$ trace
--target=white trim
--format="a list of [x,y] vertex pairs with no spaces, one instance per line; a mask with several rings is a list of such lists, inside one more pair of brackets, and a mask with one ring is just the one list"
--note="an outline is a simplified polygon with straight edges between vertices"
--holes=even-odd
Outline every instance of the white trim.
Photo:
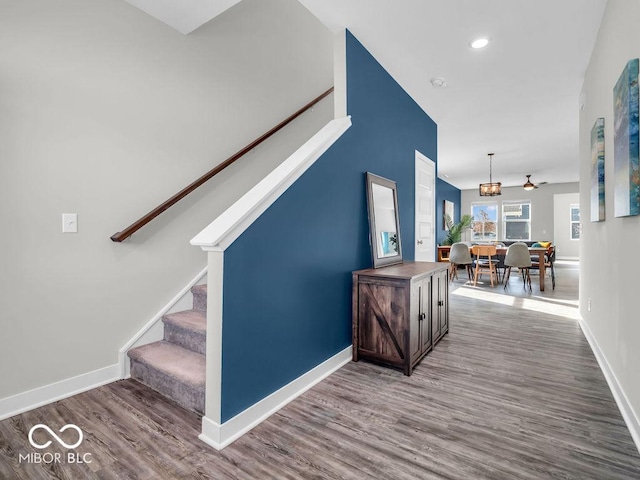
[[199,246],[206,251],[224,250],[230,245],[314,163],[351,125],[351,117],[344,117],[330,122],[254,187],[231,206],[191,240],[192,245]]
[[624,420],[628,428],[638,450],[640,453],[640,421],[638,416],[629,402],[625,394],[623,389],[606,359],[587,323],[581,318],[579,318],[579,324],[590,346],[603,373]]
[[92,389],[116,381],[120,379],[120,373],[119,364],[114,364],[109,366],[27,391],[8,397],[0,399],[0,420],[8,418],[42,406]]
[[209,275],[207,290],[206,348],[205,399],[205,415],[215,422],[220,423],[221,415],[222,389],[222,354],[223,322],[223,301],[224,251],[209,251],[207,255]]
[[119,351],[118,357],[120,368],[120,379],[128,378],[130,374],[129,370],[130,366],[127,356],[127,352],[133,347],[155,342],[163,339],[163,328],[150,330],[159,322],[165,314],[190,308],[182,305],[181,301],[185,296],[190,295],[191,288],[197,284],[208,272],[206,267],[201,271],[176,295],[149,320]]
[[202,418],[202,432],[199,438],[204,442],[218,450],[222,449],[253,428],[319,382],[351,361],[352,355],[352,347],[350,346],[340,352],[247,409],[221,425],[206,416]]

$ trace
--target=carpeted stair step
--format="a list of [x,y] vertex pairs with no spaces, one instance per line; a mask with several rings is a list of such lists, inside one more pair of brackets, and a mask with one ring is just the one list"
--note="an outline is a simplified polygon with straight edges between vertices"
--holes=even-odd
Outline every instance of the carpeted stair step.
[[193,295],[193,309],[201,311],[206,313],[207,295],[207,287],[206,283],[201,285],[197,285],[192,287],[191,291]]
[[206,350],[206,315],[203,311],[195,310],[188,310],[165,315],[162,319],[164,323],[164,340],[170,342],[197,353],[204,355]]
[[187,409],[204,415],[205,395],[205,356],[165,341],[160,341],[131,349],[128,353],[131,361],[131,377],[171,399]]

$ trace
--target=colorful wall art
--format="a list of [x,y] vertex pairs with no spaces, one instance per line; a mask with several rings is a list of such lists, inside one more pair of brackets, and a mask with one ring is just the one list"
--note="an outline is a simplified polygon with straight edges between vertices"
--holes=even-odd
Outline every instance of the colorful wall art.
[[591,221],[596,222],[605,220],[605,178],[604,135],[604,118],[598,118],[595,123],[591,131]]
[[639,59],[632,59],[627,64],[613,90],[614,104],[614,212],[616,217],[640,215],[640,176],[639,153],[639,96],[638,83]]

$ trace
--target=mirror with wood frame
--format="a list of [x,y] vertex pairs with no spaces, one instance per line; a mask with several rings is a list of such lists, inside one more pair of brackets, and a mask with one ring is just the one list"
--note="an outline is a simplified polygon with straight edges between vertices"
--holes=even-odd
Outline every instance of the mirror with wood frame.
[[403,263],[399,222],[397,191],[396,182],[367,172],[366,177],[368,213],[370,232],[370,242],[372,254],[373,267],[378,268],[384,266]]

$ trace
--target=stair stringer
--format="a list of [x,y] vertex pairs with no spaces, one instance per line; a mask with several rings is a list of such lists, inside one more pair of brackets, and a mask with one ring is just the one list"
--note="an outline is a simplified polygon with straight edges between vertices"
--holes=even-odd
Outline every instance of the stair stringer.
[[119,351],[118,360],[120,374],[120,378],[123,379],[130,377],[130,362],[127,356],[127,352],[133,348],[163,340],[164,336],[164,328],[162,320],[164,315],[190,309],[193,302],[193,296],[190,289],[194,286],[205,283],[207,279],[207,267],[205,267],[183,288],[165,305],[139,330],[135,333]]
[[350,361],[350,348],[334,356],[316,369],[312,370],[313,374],[301,377],[301,381],[295,381],[254,405],[227,422],[221,422],[222,390],[222,358],[224,251],[283,194],[324,153],[351,127],[351,117],[347,116],[331,121],[267,176],[191,240],[192,245],[201,247],[208,255],[208,273],[206,363],[206,381],[205,414],[202,419],[202,433],[199,438],[216,449],[221,449],[255,426],[326,376]]

